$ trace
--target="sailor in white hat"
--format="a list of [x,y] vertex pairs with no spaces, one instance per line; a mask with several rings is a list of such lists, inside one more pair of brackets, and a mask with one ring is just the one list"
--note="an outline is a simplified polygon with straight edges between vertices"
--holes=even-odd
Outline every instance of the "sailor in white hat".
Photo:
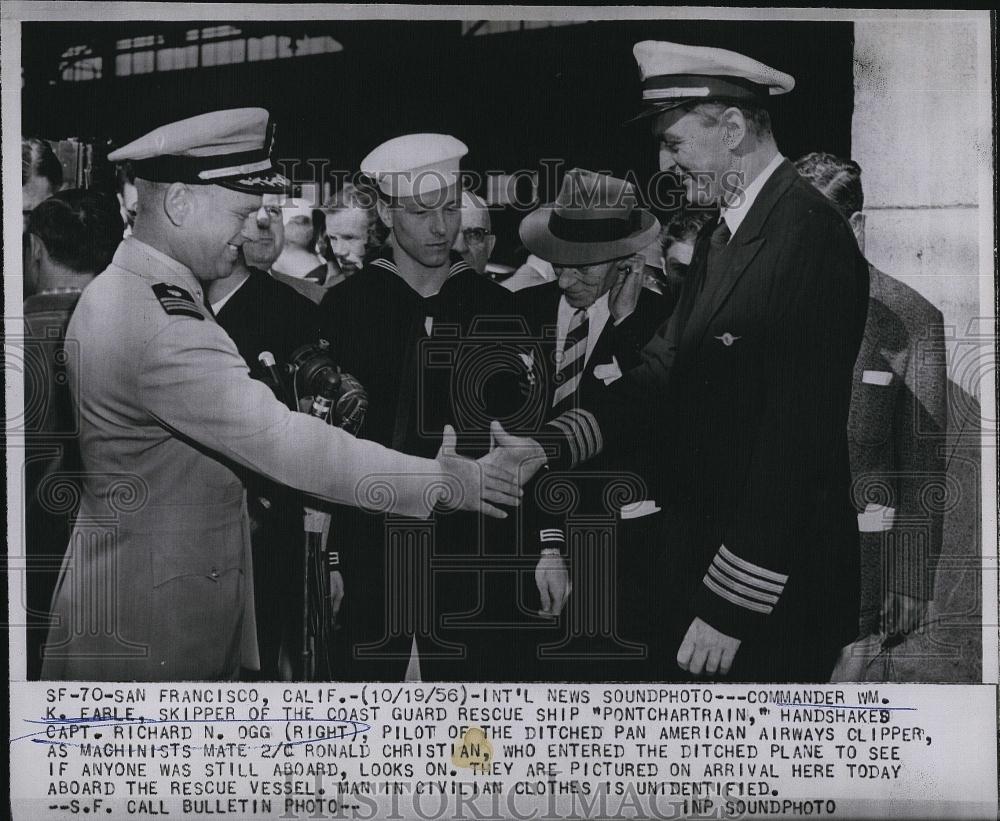
[[215,680],[235,677],[241,667],[258,667],[247,507],[239,469],[246,468],[285,485],[342,503],[426,517],[436,503],[503,516],[490,502],[511,503],[519,491],[490,466],[442,454],[437,459],[410,457],[352,436],[309,415],[292,412],[261,382],[250,379],[245,361],[204,300],[205,284],[228,275],[262,220],[261,192],[281,190],[286,183],[271,167],[267,112],[259,108],[210,113],[162,127],[113,153],[112,159],[134,161],[139,199],[134,234],[120,245],[109,268],[96,277],[81,297],[67,331],[68,369],[79,414],[81,454],[86,471],[79,514],[52,605],[55,618],[42,670],[45,678],[105,680]]
[[453,272],[451,250],[461,225],[462,190],[460,175],[460,159],[468,153],[468,147],[456,138],[445,134],[419,133],[393,138],[372,150],[361,162],[361,171],[375,182],[380,195],[377,207],[380,219],[391,231],[389,242],[392,252],[392,262],[398,273],[411,287],[423,296],[434,295]]
[[[461,453],[477,456],[489,452],[491,433],[504,442],[505,432],[490,429],[493,420],[514,418],[522,402],[514,369],[518,362],[513,341],[503,354],[497,336],[513,313],[509,292],[474,270],[453,247],[461,225],[462,194],[460,163],[468,148],[450,135],[425,133],[399,136],[376,147],[361,163],[360,170],[378,186],[378,217],[391,229],[388,241],[362,270],[329,290],[322,304],[324,332],[343,369],[359,377],[368,392],[370,409],[362,436],[412,454],[433,454],[445,443],[441,430],[452,427]],[[355,680],[402,680],[415,643],[424,680],[492,680],[511,675],[502,655],[490,651],[497,635],[469,624],[445,626],[439,617],[441,612],[492,612],[487,605],[477,611],[476,577],[424,568],[435,577],[412,573],[410,558],[398,565],[399,554],[385,546],[396,541],[397,523],[343,516],[334,525],[354,577],[365,581],[362,595],[346,593],[349,608],[342,635],[352,659],[344,675]],[[485,574],[481,552],[483,541],[516,551],[515,538],[486,528],[478,517],[459,515],[435,519],[431,549],[461,556],[466,568]],[[531,631],[507,631],[503,641],[528,641]],[[504,624],[517,619],[512,596],[500,605],[511,608],[501,619]],[[440,650],[461,645],[468,647],[467,654]]]

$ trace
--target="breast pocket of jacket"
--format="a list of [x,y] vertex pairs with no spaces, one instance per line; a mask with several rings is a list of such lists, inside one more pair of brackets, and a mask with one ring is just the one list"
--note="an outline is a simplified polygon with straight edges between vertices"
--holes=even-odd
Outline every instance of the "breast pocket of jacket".
[[862,445],[874,446],[886,443],[891,438],[895,403],[897,399],[897,378],[891,370],[874,366],[863,370],[860,381],[855,383],[851,401],[848,429],[850,440]]

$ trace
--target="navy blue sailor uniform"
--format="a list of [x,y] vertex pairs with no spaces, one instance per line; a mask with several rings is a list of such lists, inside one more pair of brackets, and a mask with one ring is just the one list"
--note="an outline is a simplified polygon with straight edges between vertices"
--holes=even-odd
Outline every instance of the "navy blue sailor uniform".
[[[473,271],[456,253],[452,255],[450,273],[438,293],[425,299],[400,277],[389,249],[385,249],[363,269],[330,291],[321,305],[323,332],[335,361],[364,385],[369,398],[368,412],[357,435],[415,455],[431,457],[439,451],[444,425],[455,427],[459,454],[477,458],[490,450],[489,423],[494,418],[507,425],[522,401],[518,392],[516,348],[502,343],[514,331],[511,293]],[[517,574],[532,572],[533,566],[518,567],[513,516],[502,522],[462,513],[435,516],[427,526],[339,507],[332,514],[329,549],[341,552],[346,591],[338,638],[343,677],[353,680],[402,680],[415,636],[423,680],[519,680],[516,664]],[[404,537],[422,545],[400,564],[395,544]]]
[[[856,636],[858,615],[858,539],[846,435],[853,369],[862,338],[868,299],[868,270],[845,219],[784,160],[770,175],[708,275],[711,224],[701,233],[676,311],[643,350],[643,361],[589,407],[570,410],[546,426],[539,439],[549,450],[553,467],[582,463],[613,444],[612,433],[626,419],[657,448],[666,487],[664,540],[669,570],[662,583],[668,614],[663,624],[674,654],[694,617],[742,642],[728,680],[764,681],[827,680],[840,648]],[[689,675],[675,666],[679,681]]]
[[67,342],[78,347],[80,357],[69,361],[70,381],[79,413],[81,454],[85,473],[81,502],[53,601],[56,624],[50,629],[42,675],[49,679],[116,680],[217,680],[235,677],[240,666],[258,666],[248,517],[240,469],[248,469],[286,485],[335,501],[416,516],[428,516],[445,478],[437,462],[393,452],[375,443],[361,441],[310,416],[289,411],[262,382],[250,379],[244,359],[205,305],[201,284],[188,268],[132,236],[121,244],[110,267],[90,284],[79,301],[67,331]]

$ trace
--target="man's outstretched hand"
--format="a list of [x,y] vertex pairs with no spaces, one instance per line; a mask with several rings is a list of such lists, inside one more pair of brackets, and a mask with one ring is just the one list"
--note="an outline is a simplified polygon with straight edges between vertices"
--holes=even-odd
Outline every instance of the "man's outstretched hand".
[[491,452],[478,461],[490,464],[505,473],[514,476],[518,485],[522,488],[547,461],[544,450],[538,442],[531,438],[512,435],[506,432],[498,421],[492,421],[490,430],[492,443]]
[[441,447],[436,458],[449,485],[442,493],[437,503],[446,510],[465,510],[483,513],[494,518],[506,518],[507,514],[497,506],[513,507],[519,505],[522,492],[518,482],[516,470],[510,470],[502,460],[491,459],[492,453],[477,460],[459,456],[456,451],[457,439],[454,428],[447,424],[444,429]]

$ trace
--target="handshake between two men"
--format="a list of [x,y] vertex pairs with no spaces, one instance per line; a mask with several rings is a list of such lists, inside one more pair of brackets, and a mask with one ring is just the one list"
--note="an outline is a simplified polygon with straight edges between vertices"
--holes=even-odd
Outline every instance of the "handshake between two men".
[[454,480],[458,487],[454,489],[442,488],[437,505],[446,510],[464,510],[482,513],[494,518],[506,518],[507,513],[500,508],[519,506],[523,487],[546,462],[546,456],[541,446],[532,438],[515,436],[505,432],[498,421],[491,423],[491,451],[477,460],[457,455],[457,434],[451,425],[445,425],[441,447],[436,458],[441,467],[443,475]]
[[[506,432],[498,421],[493,421],[490,428],[492,446],[489,453],[475,461],[459,456],[456,452],[457,435],[450,425],[445,425],[442,443],[437,458],[444,472],[457,479],[463,491],[453,504],[439,503],[446,508],[480,511],[493,518],[506,518],[507,514],[497,506],[519,506],[523,486],[545,465],[547,458],[544,450],[538,442],[531,438],[512,435]],[[544,554],[540,556],[535,572],[535,579],[541,601],[540,615],[558,616],[573,589],[565,561],[561,556]],[[478,495],[469,491],[477,486],[480,490]]]

